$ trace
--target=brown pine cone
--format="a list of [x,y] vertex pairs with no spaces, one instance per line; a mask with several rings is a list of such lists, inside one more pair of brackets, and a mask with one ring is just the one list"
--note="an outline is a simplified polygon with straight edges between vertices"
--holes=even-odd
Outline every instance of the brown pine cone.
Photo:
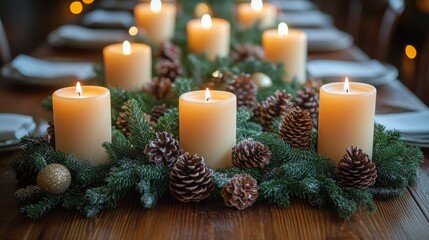
[[245,174],[237,174],[232,177],[230,181],[222,188],[221,193],[226,205],[229,207],[235,207],[240,210],[242,210],[253,205],[259,196],[257,182],[254,178],[249,175]]
[[244,107],[254,108],[256,101],[257,88],[256,84],[252,81],[251,76],[252,75],[243,73],[238,76],[233,77],[232,81],[230,82],[226,88],[226,90],[235,94],[237,98],[237,107],[246,106]]
[[154,106],[151,111],[150,116],[150,121],[154,124],[156,124],[159,118],[161,117],[169,110],[165,104],[161,104],[161,105]]
[[375,183],[377,177],[377,173],[376,166],[369,157],[362,149],[356,146],[351,146],[346,149],[346,153],[337,165],[336,169],[337,181],[346,186],[355,187],[360,189],[364,189],[371,186]]
[[285,142],[287,142],[291,146],[303,150],[308,150],[311,144],[312,126],[312,120],[309,114],[308,110],[302,110],[298,107],[294,107],[290,113],[283,119],[279,132],[279,134]]
[[47,134],[45,136],[45,141],[54,148],[55,148],[55,134],[54,123],[52,120],[48,122]]
[[14,194],[15,198],[20,202],[23,203],[27,203],[32,202],[38,199],[42,196],[44,195],[44,194],[38,185],[30,185],[26,187],[18,189]]
[[128,121],[127,123],[126,116],[127,106],[124,104],[125,105],[121,106],[121,109],[116,120],[116,126],[125,136],[129,136],[130,135],[130,131],[128,125]]
[[294,100],[294,104],[302,109],[304,109],[308,110],[312,119],[314,128],[318,128],[317,127],[319,108],[319,93],[313,88],[307,87],[305,87],[297,91],[296,96]]
[[317,92],[319,92],[320,87],[323,85],[322,81],[319,80],[321,79],[312,78],[310,78],[305,82],[303,87],[306,88],[310,88],[316,91]]
[[165,132],[157,132],[154,139],[151,140],[145,147],[144,152],[149,162],[150,162],[156,165],[162,165],[170,167],[177,161],[179,157],[183,152],[183,150],[178,140],[176,140],[172,134],[164,131]]
[[182,202],[198,202],[208,197],[214,188],[214,183],[212,178],[212,174],[211,170],[206,167],[204,162],[204,158],[197,155],[190,155],[189,153],[185,153],[180,156],[178,161],[174,164],[172,170],[171,168],[169,179],[170,179],[169,186],[170,194],[178,200]]
[[172,83],[170,79],[168,78],[160,77],[156,77],[158,78],[154,78],[150,83],[148,87],[148,91],[154,95],[157,100],[161,100],[164,99],[172,93]]
[[161,60],[157,63],[156,67],[156,71],[159,79],[160,78],[169,78],[171,82],[175,82],[176,78],[184,75],[185,71],[180,61]]
[[232,161],[235,166],[243,169],[254,168],[264,168],[269,162],[271,158],[271,153],[268,147],[258,141],[254,141],[250,139],[251,140],[245,140],[233,147],[232,152]]
[[172,43],[173,42],[167,41],[161,45],[160,50],[158,55],[160,59],[161,58],[166,59],[174,62],[175,61],[180,61],[180,60],[182,53],[181,49],[177,46]]
[[291,95],[283,91],[277,90],[274,95],[269,97],[262,102],[258,103],[254,111],[254,117],[262,126],[265,131],[271,130],[271,125],[273,120],[277,117],[284,118],[292,109]]
[[245,60],[248,58],[252,57],[256,59],[262,59],[264,54],[262,47],[258,45],[246,44],[242,45],[239,45],[235,46],[233,50],[231,52],[230,56],[233,62],[240,62]]

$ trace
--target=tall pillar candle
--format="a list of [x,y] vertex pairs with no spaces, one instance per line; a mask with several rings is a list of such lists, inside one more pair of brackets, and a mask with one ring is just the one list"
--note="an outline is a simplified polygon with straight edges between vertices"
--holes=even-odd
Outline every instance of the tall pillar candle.
[[106,46],[103,50],[103,54],[105,70],[105,78],[108,85],[116,87],[120,87],[128,91],[135,91],[140,90],[150,82],[152,77],[151,52],[151,48],[147,45],[139,43],[130,43],[126,41],[123,43],[119,43]]
[[284,74],[283,81],[290,82],[294,79],[301,83],[306,82],[306,71],[307,49],[307,37],[304,31],[293,29],[289,29],[285,23],[280,23],[277,29],[272,29],[264,31],[262,37],[262,43],[265,54],[265,59],[273,63],[284,63]]
[[88,160],[93,164],[108,163],[108,157],[102,145],[103,142],[111,142],[111,115],[110,94],[109,90],[103,87],[95,86],[84,86],[79,90],[80,86],[63,88],[55,91],[52,96],[53,106],[53,114],[55,130],[55,145],[57,150],[67,153],[76,155],[80,160]]
[[163,3],[159,0],[153,0],[149,3],[138,3],[134,9],[134,13],[136,24],[139,28],[143,29],[149,39],[153,41],[155,44],[159,45],[166,41],[171,40],[174,35],[176,12],[176,7],[174,3]]
[[349,87],[344,83],[331,83],[321,86],[320,91],[319,120],[318,125],[318,153],[325,155],[338,162],[343,157],[346,152],[346,148],[352,145],[361,147],[371,158],[373,150],[374,121],[376,100],[376,89],[371,85],[360,83],[350,83]]
[[238,5],[237,10],[237,14],[239,23],[242,28],[248,28],[259,22],[259,28],[263,29],[271,27],[275,25],[277,14],[277,8],[273,4],[267,3],[263,3],[262,0],[252,0],[251,3],[242,3]]
[[214,169],[226,168],[232,166],[231,154],[232,150],[236,143],[236,96],[232,93],[221,91],[211,91],[211,97],[207,96],[205,91],[193,91],[182,94],[179,99],[179,112],[180,142],[184,151],[204,157],[207,166]]
[[229,22],[223,19],[217,18],[211,18],[209,14],[205,14],[201,19],[193,19],[187,23],[187,27],[188,47],[189,51],[193,53],[198,54],[206,53],[209,60],[214,60],[217,56],[221,57],[227,57],[229,53],[230,43],[230,26]]

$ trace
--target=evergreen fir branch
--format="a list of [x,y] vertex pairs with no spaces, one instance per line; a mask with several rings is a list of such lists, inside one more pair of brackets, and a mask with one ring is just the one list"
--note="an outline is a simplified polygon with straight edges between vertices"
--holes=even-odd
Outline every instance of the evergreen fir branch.
[[198,89],[198,87],[196,83],[193,79],[181,77],[175,80],[173,84],[173,94],[169,97],[165,101],[168,105],[174,107],[178,107],[178,105],[179,97],[184,93],[196,90]]
[[356,188],[352,188],[348,187],[343,189],[344,192],[347,197],[347,198],[351,199],[359,205],[357,206],[364,206],[370,213],[374,213],[375,212],[377,208],[373,200],[372,196],[369,192],[365,190],[361,190]]
[[129,127],[131,133],[130,138],[132,143],[137,150],[143,154],[146,145],[154,136],[150,124],[143,116],[143,112],[139,103],[136,100],[132,99],[126,102],[126,107],[127,105],[126,117],[125,117]]
[[124,136],[120,130],[114,129],[112,131],[112,143],[104,143],[103,146],[105,148],[111,162],[114,164],[121,160],[125,158],[128,159],[133,159],[139,161],[146,161],[144,154],[142,154],[141,148],[136,148],[132,143],[130,139]]
[[56,195],[48,195],[36,203],[27,205],[21,208],[20,211],[25,215],[35,220],[40,218],[55,208],[59,202],[59,197]]
[[42,100],[42,107],[44,110],[52,112],[53,110],[52,95],[50,95],[48,96]]
[[169,110],[166,114],[159,118],[155,126],[154,127],[154,131],[156,132],[160,132],[165,131],[170,133],[173,134],[174,138],[179,139],[179,113],[177,108],[174,108]]
[[136,187],[139,192],[140,192],[141,196],[140,200],[145,208],[150,208],[154,207],[159,199],[167,192],[168,186],[168,180],[169,168],[162,166],[146,165],[142,165],[138,170],[138,175],[140,176],[140,180]]
[[261,183],[260,185],[259,183],[259,189],[260,197],[265,200],[266,200],[271,203],[278,207],[285,208],[289,206],[291,201],[290,197],[290,193],[289,189],[284,181],[275,179],[271,180],[269,180]]

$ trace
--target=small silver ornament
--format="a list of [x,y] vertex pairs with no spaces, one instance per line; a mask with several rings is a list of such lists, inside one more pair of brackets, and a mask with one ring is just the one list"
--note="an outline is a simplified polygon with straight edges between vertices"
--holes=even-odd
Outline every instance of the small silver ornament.
[[251,75],[252,82],[253,80],[258,87],[259,88],[267,88],[272,86],[273,85],[272,80],[267,74],[260,72],[256,72]]
[[71,181],[71,174],[69,170],[64,166],[60,164],[49,164],[37,174],[37,184],[42,191],[49,194],[57,194],[62,193],[66,191],[70,185]]

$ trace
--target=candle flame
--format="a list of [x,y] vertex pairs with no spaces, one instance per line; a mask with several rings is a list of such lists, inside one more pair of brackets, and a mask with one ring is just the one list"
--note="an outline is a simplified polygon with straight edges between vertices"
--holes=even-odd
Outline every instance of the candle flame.
[[131,46],[129,41],[124,41],[122,45],[122,50],[124,55],[130,55],[131,53]]
[[252,0],[250,5],[253,10],[257,11],[261,11],[263,8],[263,4],[262,0]]
[[151,0],[150,5],[151,12],[152,11],[156,13],[159,13],[161,11],[162,5],[161,0]]
[[201,19],[201,23],[203,28],[206,29],[210,29],[212,25],[212,21],[210,15],[208,14],[204,14]]
[[279,23],[278,27],[278,31],[279,35],[284,36],[288,35],[288,30],[289,32],[287,24],[283,22],[282,22],[280,23]]
[[207,102],[211,100],[211,96],[210,92],[208,88],[206,88],[205,97],[205,98]]
[[77,82],[76,87],[76,94],[79,96],[83,95],[82,94],[82,88],[80,82]]
[[346,76],[344,86],[344,90],[347,94],[349,92],[350,88],[348,79]]

